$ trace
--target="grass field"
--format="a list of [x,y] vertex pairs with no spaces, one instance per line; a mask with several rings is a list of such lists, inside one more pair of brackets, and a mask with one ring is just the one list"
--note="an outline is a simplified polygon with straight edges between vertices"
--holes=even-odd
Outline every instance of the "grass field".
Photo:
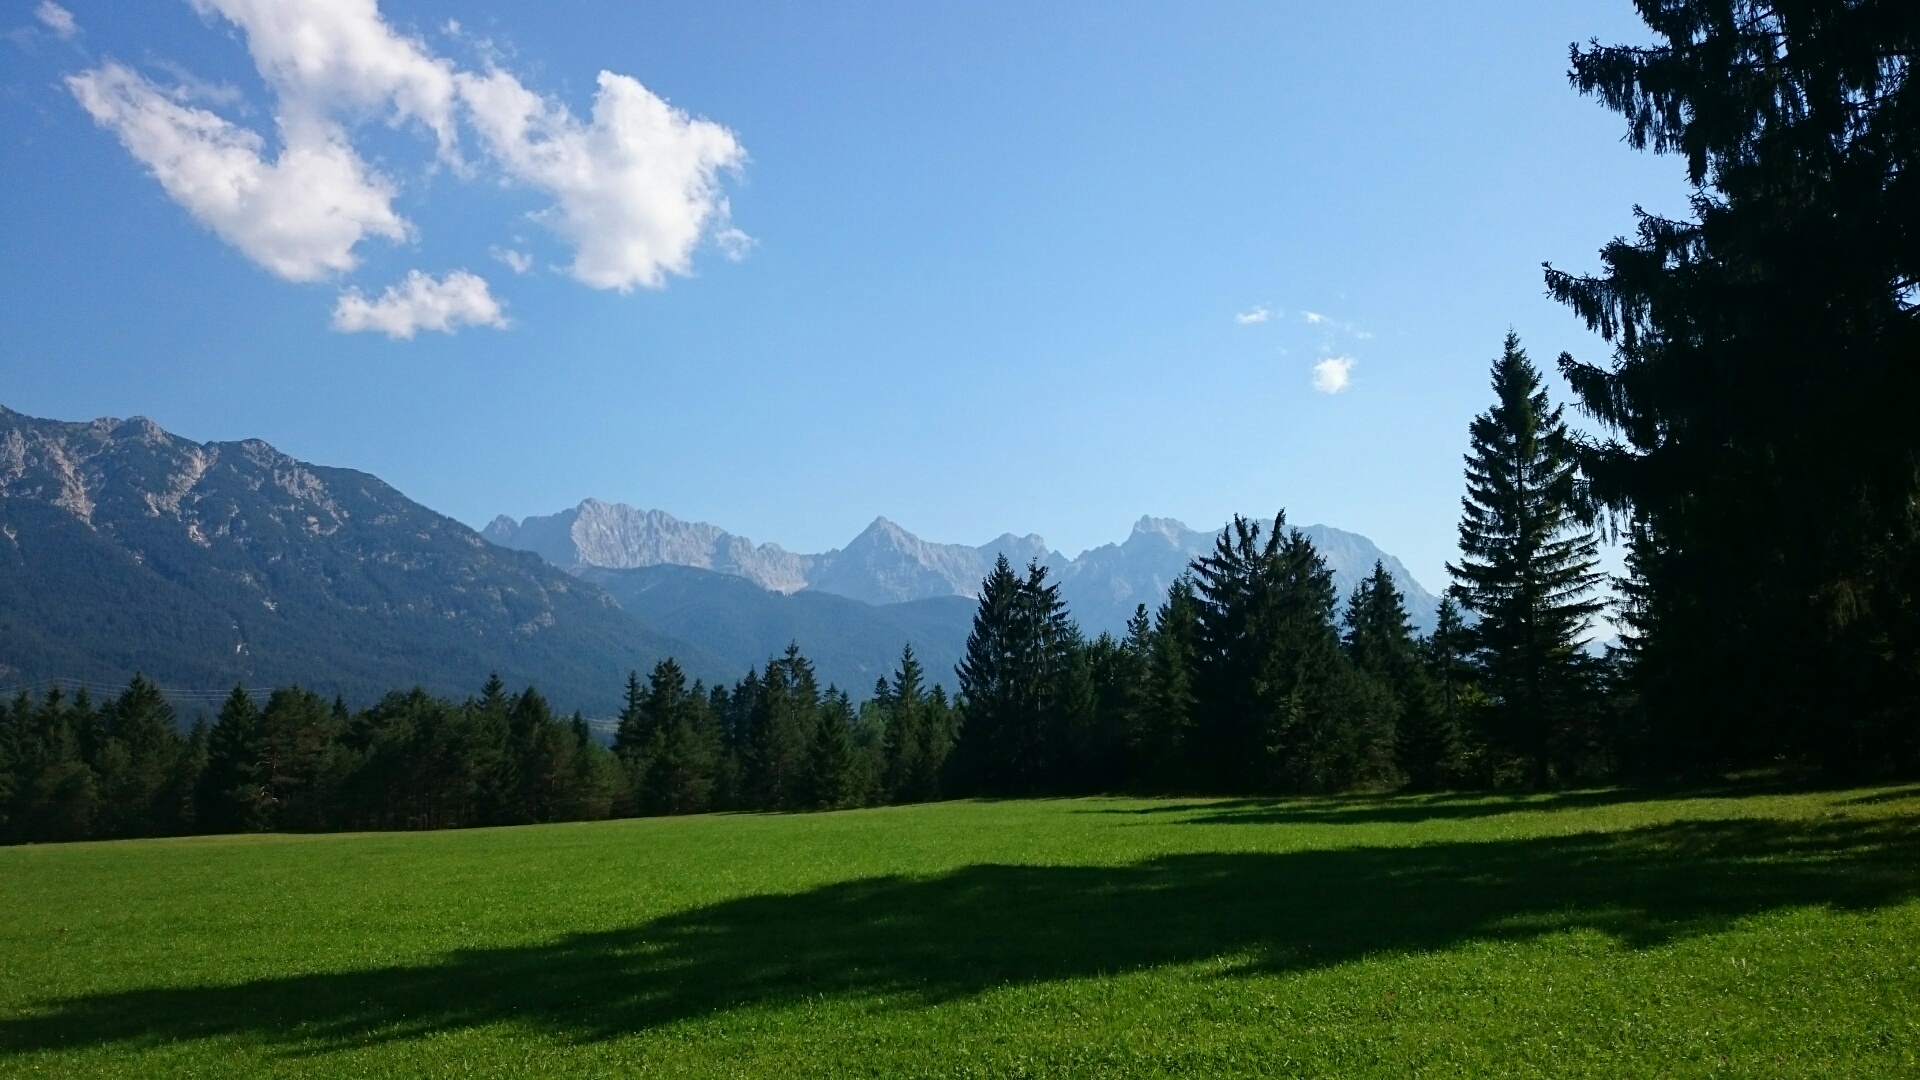
[[717,816],[442,833],[185,839],[0,849],[0,1075],[657,1076],[1454,1075],[1883,1077],[1920,1074],[1920,786],[1795,794],[1738,791],[1682,796],[1600,791],[1525,798],[1404,797],[1252,802],[1083,800],[953,804],[800,816]]

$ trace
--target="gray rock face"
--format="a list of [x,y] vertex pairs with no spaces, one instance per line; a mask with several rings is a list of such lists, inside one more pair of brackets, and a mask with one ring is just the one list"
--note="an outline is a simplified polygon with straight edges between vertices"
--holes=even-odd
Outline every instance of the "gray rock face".
[[[683,522],[662,512],[588,500],[570,511],[518,521],[498,517],[482,534],[497,544],[536,552],[557,565],[580,573],[584,568],[625,569],[662,565],[688,566],[737,575],[780,593],[808,589],[882,605],[939,597],[977,597],[980,583],[1002,553],[1018,568],[1036,560],[1049,568],[1086,633],[1121,632],[1139,603],[1154,610],[1193,558],[1211,552],[1216,532],[1195,530],[1172,518],[1141,517],[1124,543],[1102,545],[1069,560],[1038,536],[1005,534],[980,546],[927,542],[881,516],[844,548],[817,554],[797,554],[770,543],[758,545],[708,524]],[[1403,592],[1415,627],[1430,630],[1437,602],[1400,563],[1363,536],[1322,525],[1302,527],[1326,558],[1342,597],[1381,560]]]
[[74,423],[37,419],[0,408],[0,685],[121,683],[137,670],[169,688],[207,690],[292,683],[365,703],[390,690],[417,685],[456,696],[474,692],[495,671],[517,686],[534,682],[563,708],[613,709],[626,671],[669,653],[702,671],[719,670],[709,656],[648,630],[600,589],[527,555],[487,544],[467,526],[422,507],[372,475],[301,462],[260,441],[197,443],[171,435],[145,418]]
[[979,547],[926,542],[881,516],[845,548],[815,556],[808,587],[880,605],[941,596],[977,597],[980,584],[1002,553],[1019,566],[1032,559],[1061,562],[1039,536],[1013,537],[1010,533]]
[[807,586],[810,557],[789,553],[776,544],[755,544],[707,523],[684,522],[664,512],[588,499],[573,508],[554,515],[530,517],[520,522],[503,515],[488,525],[481,535],[501,546],[535,552],[561,568],[589,567],[627,569],[659,565],[687,566],[737,575],[776,592],[791,593]]

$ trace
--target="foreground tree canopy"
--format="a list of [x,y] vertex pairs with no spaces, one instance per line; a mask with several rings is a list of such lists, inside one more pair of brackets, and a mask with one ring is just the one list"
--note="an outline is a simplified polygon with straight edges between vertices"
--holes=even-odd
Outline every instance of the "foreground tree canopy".
[[1594,499],[1623,526],[1631,546],[1631,683],[1642,697],[1648,750],[1672,767],[1724,766],[1808,754],[1837,769],[1913,768],[1920,759],[1920,613],[1913,600],[1920,578],[1920,244],[1920,100],[1913,85],[1920,7],[1908,0],[1761,3],[1738,0],[1639,0],[1657,45],[1574,49],[1573,85],[1626,117],[1632,146],[1683,157],[1694,188],[1690,221],[1642,215],[1637,236],[1607,245],[1596,277],[1548,270],[1548,287],[1614,347],[1606,365],[1562,357],[1560,367],[1607,437],[1586,443],[1579,460]]

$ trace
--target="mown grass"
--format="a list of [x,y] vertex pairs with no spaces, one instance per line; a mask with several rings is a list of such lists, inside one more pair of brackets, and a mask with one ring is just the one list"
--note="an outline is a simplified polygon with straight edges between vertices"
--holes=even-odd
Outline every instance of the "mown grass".
[[950,804],[800,816],[716,816],[445,833],[188,839],[0,849],[0,1075],[920,1076],[1193,1075],[1899,1076],[1920,1074],[1920,786],[1793,794],[1741,791],[1675,796],[1602,791],[1531,797],[1404,797],[1277,801],[1072,800]]

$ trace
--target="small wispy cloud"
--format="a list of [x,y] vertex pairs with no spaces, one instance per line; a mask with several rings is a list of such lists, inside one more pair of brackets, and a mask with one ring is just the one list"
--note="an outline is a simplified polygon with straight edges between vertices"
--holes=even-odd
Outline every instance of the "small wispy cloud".
[[34,17],[60,40],[70,40],[79,34],[80,29],[72,13],[52,0],[41,0],[34,10]]
[[168,74],[175,81],[173,86],[160,88],[172,99],[183,104],[204,103],[236,110],[244,113],[248,112],[243,94],[238,87],[230,83],[209,81],[200,77],[182,65],[163,59],[152,60],[152,66]]
[[1273,314],[1266,306],[1262,305],[1243,312],[1237,313],[1234,317],[1234,321],[1240,325],[1250,325],[1268,322]]
[[492,257],[508,266],[516,274],[526,274],[532,267],[534,261],[532,256],[524,252],[509,248],[492,247],[489,252]]
[[1312,378],[1313,386],[1317,391],[1328,394],[1337,394],[1348,388],[1352,370],[1358,364],[1354,358],[1346,356],[1337,356],[1323,359],[1314,365]]
[[715,233],[714,239],[723,256],[730,261],[738,262],[744,260],[758,243],[756,239],[738,228],[726,227]]
[[1319,312],[1309,311],[1301,311],[1301,318],[1310,326],[1324,327],[1328,330],[1342,333],[1357,339],[1366,340],[1374,337],[1373,333],[1361,329],[1351,323],[1339,320]]
[[442,280],[413,269],[399,285],[387,287],[377,299],[369,299],[357,288],[350,288],[340,295],[333,316],[333,328],[342,332],[379,331],[394,339],[411,339],[420,329],[451,333],[461,326],[507,327],[501,304],[492,296],[486,280],[464,270],[451,272]]

